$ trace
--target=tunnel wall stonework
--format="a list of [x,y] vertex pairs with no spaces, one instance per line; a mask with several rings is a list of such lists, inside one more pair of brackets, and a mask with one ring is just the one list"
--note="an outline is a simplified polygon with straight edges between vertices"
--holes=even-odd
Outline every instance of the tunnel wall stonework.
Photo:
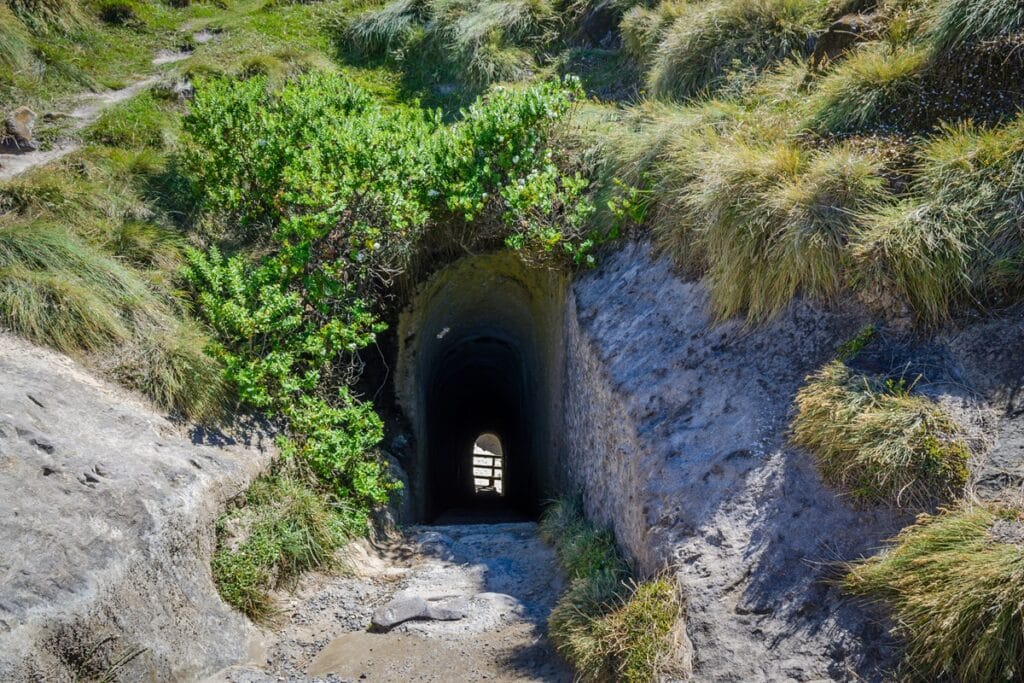
[[431,386],[436,380],[437,367],[459,344],[482,337],[499,339],[521,355],[527,376],[524,384],[529,447],[506,453],[506,465],[513,474],[519,458],[527,457],[533,474],[528,493],[537,505],[556,494],[560,487],[559,472],[554,454],[564,450],[559,426],[563,363],[562,321],[568,278],[557,271],[528,267],[515,254],[506,252],[465,257],[430,277],[398,318],[398,356],[395,380],[396,398],[412,425],[416,443],[414,460],[401,463],[410,481],[410,505],[416,520],[430,520],[426,491],[430,480],[428,456],[432,426],[427,418]]
[[[788,446],[786,436],[795,394],[807,376],[835,357],[837,348],[869,321],[860,308],[825,308],[798,301],[767,326],[747,327],[740,320],[715,324],[708,315],[708,290],[699,282],[685,282],[645,244],[633,243],[608,256],[599,267],[576,278],[567,296],[564,320],[565,357],[561,467],[564,490],[582,492],[588,517],[613,529],[621,546],[640,573],[673,572],[687,605],[686,630],[692,645],[693,680],[752,681],[885,679],[897,653],[884,615],[843,595],[834,587],[835,562],[872,554],[914,517],[880,508],[856,510],[822,482],[809,455]],[[1024,478],[1024,309],[921,336],[907,329],[882,342],[882,354],[923,379],[917,389],[940,403],[962,425],[974,456],[968,496],[989,498],[1021,494]]]

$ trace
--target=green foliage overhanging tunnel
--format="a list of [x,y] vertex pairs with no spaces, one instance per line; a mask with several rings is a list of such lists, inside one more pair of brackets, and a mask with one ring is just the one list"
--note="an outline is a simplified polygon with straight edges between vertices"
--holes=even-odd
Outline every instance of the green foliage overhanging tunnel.
[[382,423],[370,404],[359,401],[350,390],[358,376],[358,355],[384,328],[380,314],[390,286],[424,245],[465,238],[468,233],[477,244],[503,243],[532,257],[568,264],[593,261],[589,253],[599,238],[588,233],[587,218],[593,209],[585,194],[589,181],[554,149],[555,128],[570,112],[581,91],[574,80],[544,82],[520,89],[498,89],[471,105],[455,123],[443,124],[440,114],[413,106],[383,104],[340,76],[321,73],[303,77],[274,92],[263,79],[203,81],[184,125],[188,138],[182,160],[217,237],[261,256],[224,255],[216,248],[189,251],[186,278],[194,293],[199,314],[216,333],[216,352],[245,405],[279,419],[284,427],[279,443],[285,460],[313,473],[360,515],[385,502],[395,486],[373,448],[382,436]]

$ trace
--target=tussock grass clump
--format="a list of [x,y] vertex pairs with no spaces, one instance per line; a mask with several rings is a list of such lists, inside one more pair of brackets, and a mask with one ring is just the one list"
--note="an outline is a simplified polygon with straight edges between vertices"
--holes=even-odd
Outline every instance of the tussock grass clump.
[[[519,80],[536,70],[536,63],[528,48],[539,48],[555,35],[557,17],[553,6],[545,0],[394,0],[382,8],[366,12],[347,23],[342,35],[346,46],[364,54],[380,56],[414,45],[419,60],[430,60],[457,72],[470,84],[483,86],[493,82]],[[419,63],[415,68],[422,69],[424,65]]]
[[177,120],[161,101],[157,99],[152,92],[147,91],[125,102],[107,109],[89,128],[84,135],[87,140],[94,143],[133,149],[143,147],[158,149],[164,149],[172,145]]
[[164,160],[153,152],[91,147],[83,155],[18,177],[0,188],[0,206],[7,210],[0,224],[0,325],[37,343],[80,357],[128,387],[142,392],[163,409],[194,418],[214,417],[227,400],[221,364],[204,352],[209,339],[181,319],[185,316],[175,293],[177,272],[181,265],[184,240],[179,232],[162,224],[144,199],[146,183],[164,170]]
[[82,25],[84,17],[77,0],[5,0],[7,5],[17,17],[34,30],[44,32],[51,28],[55,28],[62,31],[69,31]]
[[894,545],[879,555],[852,565],[843,583],[849,591],[886,604],[893,613],[897,633],[906,639],[905,672],[908,678],[924,680],[993,681],[1017,679],[1024,667],[1024,512],[1020,507],[977,505],[919,517],[917,523],[903,530],[894,540]]
[[9,73],[19,69],[23,69],[34,62],[32,51],[32,37],[24,25],[11,11],[5,4],[0,4],[0,63]]
[[556,646],[573,665],[580,679],[588,681],[618,680],[632,682],[654,681],[658,675],[672,673],[671,655],[675,646],[673,634],[682,615],[682,607],[675,586],[665,577],[639,583],[630,580],[628,567],[618,551],[611,532],[594,529],[585,519],[579,501],[563,499],[552,504],[545,513],[541,525],[542,536],[555,547],[560,562],[571,582],[549,617],[549,629]]
[[668,30],[676,20],[686,12],[688,2],[684,0],[669,0],[650,7],[639,4],[625,12],[620,23],[623,51],[634,59],[643,64],[649,63]]
[[420,26],[426,15],[426,3],[422,0],[395,0],[378,9],[370,10],[360,15],[349,23],[346,34],[350,42],[350,47],[361,53],[372,55],[382,55],[406,45]]
[[218,521],[219,546],[212,560],[213,579],[224,600],[254,620],[266,622],[277,613],[269,591],[287,585],[306,569],[335,566],[335,554],[348,540],[365,530],[366,519],[353,514],[328,494],[314,488],[297,474],[281,472],[259,479],[247,492],[244,506],[231,511]]
[[868,282],[877,290],[897,291],[926,323],[936,323],[965,308],[1014,303],[1024,294],[1024,241],[1019,222],[1020,196],[1024,189],[1024,116],[1020,116],[1009,125],[988,130],[968,123],[943,129],[942,134],[923,147],[910,199],[878,210],[868,221],[868,226],[855,245],[855,255]]
[[722,319],[744,312],[752,322],[764,321],[779,313],[797,294],[822,299],[834,297],[846,283],[847,245],[857,227],[860,215],[887,195],[880,159],[844,145],[812,154],[786,141],[772,145],[723,138],[703,139],[703,148],[685,150],[691,159],[683,169],[678,199],[657,230],[660,243],[677,258],[702,261],[707,272],[715,314]]
[[143,393],[165,410],[199,420],[214,419],[222,414],[229,398],[229,388],[223,377],[223,368],[220,361],[205,352],[210,339],[187,323],[180,323],[169,319],[160,327],[141,330],[143,335],[132,340],[120,351],[113,354],[112,375],[125,386]]
[[0,266],[3,270],[0,299],[0,320],[8,328],[38,343],[51,346],[65,352],[97,350],[116,341],[124,341],[129,333],[124,317],[137,308],[157,306],[143,284],[125,268],[59,228],[42,224],[31,224],[0,228]]
[[921,77],[928,63],[928,50],[917,46],[895,48],[880,43],[859,50],[845,60],[821,82],[814,96],[814,111],[808,124],[809,128],[822,133],[847,134],[884,128],[895,128],[914,115],[919,106],[915,99],[922,94]]
[[648,76],[648,87],[652,95],[659,98],[678,99],[692,98],[716,90],[732,79],[749,80],[795,52],[803,50],[807,40],[819,22],[819,3],[814,0],[718,0],[710,2],[687,4],[683,12],[665,32],[654,58]]
[[937,50],[944,51],[963,45],[997,38],[1024,30],[1024,6],[1017,0],[986,0],[980,3],[976,0],[943,0],[936,5],[937,15],[936,24],[929,37]]
[[903,380],[879,379],[853,373],[844,363],[835,360],[810,377],[807,385],[798,392],[796,400],[797,412],[792,424],[791,442],[812,452],[826,481],[846,491],[856,502],[866,504],[882,503],[899,507],[922,507],[937,501],[949,500],[962,490],[967,481],[969,452],[955,423],[935,404],[923,396],[912,394]]

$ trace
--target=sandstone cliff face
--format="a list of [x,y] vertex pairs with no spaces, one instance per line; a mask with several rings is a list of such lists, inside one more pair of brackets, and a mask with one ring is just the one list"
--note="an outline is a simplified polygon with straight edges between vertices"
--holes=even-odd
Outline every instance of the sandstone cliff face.
[[224,502],[242,491],[269,462],[270,453],[257,442],[246,445],[223,440],[211,446],[212,436],[174,425],[131,396],[90,376],[69,359],[0,334],[0,599],[0,680],[72,680],[116,669],[123,680],[190,680],[245,657],[251,626],[221,601],[210,577],[209,560],[214,547],[214,520]]
[[[768,326],[747,329],[740,320],[715,325],[707,314],[707,292],[699,282],[683,282],[644,245],[632,244],[610,256],[600,268],[576,280],[566,308],[565,475],[567,486],[583,491],[589,515],[613,527],[621,544],[642,572],[673,571],[688,602],[687,631],[693,645],[694,679],[746,681],[880,678],[895,656],[883,616],[843,596],[831,584],[835,562],[871,553],[914,516],[879,508],[855,510],[820,480],[810,456],[787,445],[786,433],[794,396],[806,376],[824,364],[868,320],[854,310],[826,310],[799,302]],[[926,376],[921,388],[948,407],[968,430],[979,457],[974,467],[979,483],[1021,486],[1021,423],[1013,415],[1024,371],[1007,360],[1024,342],[1024,325],[1019,317],[946,333],[929,343],[912,341],[886,349],[886,362],[906,362]]]

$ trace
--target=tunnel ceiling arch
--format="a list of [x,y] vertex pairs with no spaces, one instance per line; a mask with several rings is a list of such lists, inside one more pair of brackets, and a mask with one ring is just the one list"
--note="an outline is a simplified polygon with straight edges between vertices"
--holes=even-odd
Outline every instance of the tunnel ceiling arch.
[[486,503],[474,493],[471,454],[475,439],[487,431],[496,434],[504,447],[504,494],[501,504],[512,506],[529,515],[536,513],[542,500],[554,492],[557,475],[556,458],[560,448],[558,432],[562,362],[562,312],[568,278],[554,271],[530,268],[509,252],[464,258],[431,277],[400,317],[396,394],[413,427],[417,444],[415,461],[404,463],[409,473],[412,502],[418,518],[429,521],[446,510],[478,507]]

